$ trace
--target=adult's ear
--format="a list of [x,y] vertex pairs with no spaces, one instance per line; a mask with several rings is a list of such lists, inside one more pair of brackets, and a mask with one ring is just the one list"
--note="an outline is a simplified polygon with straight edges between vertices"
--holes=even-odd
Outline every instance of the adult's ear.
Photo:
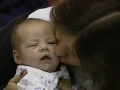
[[18,64],[22,64],[22,60],[19,52],[15,50],[13,50],[14,61]]

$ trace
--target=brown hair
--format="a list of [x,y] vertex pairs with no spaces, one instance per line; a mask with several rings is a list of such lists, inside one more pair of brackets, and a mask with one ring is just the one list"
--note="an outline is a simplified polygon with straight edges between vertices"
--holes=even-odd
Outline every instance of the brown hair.
[[75,50],[81,62],[82,67],[85,71],[89,72],[89,73],[92,77],[95,83],[97,83],[101,89],[99,90],[119,90],[120,88],[119,83],[120,85],[120,12],[114,12],[108,15],[107,15],[100,19],[95,21],[88,26],[80,32],[80,35],[75,45],[76,49]]
[[[102,17],[102,16],[111,12],[116,9],[117,11],[119,3],[114,2],[118,0],[64,0],[63,2],[53,8],[51,12],[51,18],[55,26],[60,27],[58,28],[62,28],[60,30],[66,31],[68,33],[72,35],[77,35],[80,31],[83,28],[89,24],[96,19]],[[106,4],[111,4],[111,6],[107,7],[106,8]],[[99,13],[100,10],[100,12],[102,11],[103,13]],[[116,3],[114,4],[111,3]]]

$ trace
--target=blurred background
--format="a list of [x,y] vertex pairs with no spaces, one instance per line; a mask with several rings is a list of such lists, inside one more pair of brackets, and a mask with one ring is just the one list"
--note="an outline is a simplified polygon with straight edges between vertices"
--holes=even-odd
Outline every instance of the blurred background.
[[59,1],[61,0],[0,0],[0,29],[1,29],[6,25],[9,23],[16,17],[23,13],[27,12],[31,10],[35,10],[41,8],[47,7],[53,4],[54,2]]

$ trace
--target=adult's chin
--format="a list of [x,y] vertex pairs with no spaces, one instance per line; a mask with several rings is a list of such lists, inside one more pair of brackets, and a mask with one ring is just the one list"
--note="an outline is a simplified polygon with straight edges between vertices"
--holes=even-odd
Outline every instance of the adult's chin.
[[79,59],[75,58],[73,59],[69,57],[70,58],[66,57],[61,57],[60,60],[60,62],[66,65],[68,65],[80,67],[81,66],[80,63]]

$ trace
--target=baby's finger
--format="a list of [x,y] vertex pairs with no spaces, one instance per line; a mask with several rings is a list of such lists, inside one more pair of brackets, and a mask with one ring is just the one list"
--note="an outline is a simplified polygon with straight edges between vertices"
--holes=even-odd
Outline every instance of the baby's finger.
[[19,75],[17,75],[10,80],[11,83],[16,83],[17,84],[21,79],[23,77],[27,74],[27,71],[26,70],[22,70],[24,71]]

